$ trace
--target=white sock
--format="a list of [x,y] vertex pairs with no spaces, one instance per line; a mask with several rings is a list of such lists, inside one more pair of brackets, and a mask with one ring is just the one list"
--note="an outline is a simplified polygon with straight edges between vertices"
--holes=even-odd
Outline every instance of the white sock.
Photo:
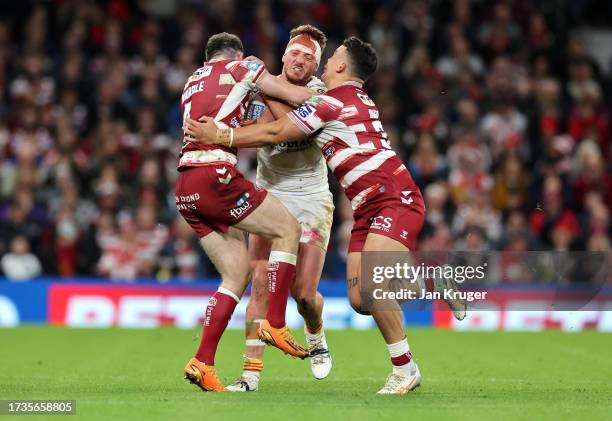
[[305,324],[304,329],[304,331],[306,339],[316,339],[320,337],[323,333],[323,326],[321,326],[321,327],[317,333],[310,333],[308,329]]
[[251,380],[259,381],[261,372],[256,371],[244,370],[243,373],[243,377],[247,377]]
[[[248,355],[243,355],[244,360],[243,365],[243,377],[248,378],[249,381],[254,382],[258,382],[260,377],[261,372],[264,367],[263,361],[260,356],[260,358],[249,357]],[[259,346],[263,347],[265,345],[263,342],[256,339],[246,339],[246,346]]]
[[[403,340],[396,343],[390,344],[386,344],[392,361],[393,367],[393,373],[411,374],[411,369],[412,357],[410,353],[410,348],[406,337]],[[408,354],[409,361],[402,365],[396,365],[393,360],[404,356]]]
[[265,343],[262,341],[258,339],[246,339],[245,343],[247,347],[248,346],[265,346]]

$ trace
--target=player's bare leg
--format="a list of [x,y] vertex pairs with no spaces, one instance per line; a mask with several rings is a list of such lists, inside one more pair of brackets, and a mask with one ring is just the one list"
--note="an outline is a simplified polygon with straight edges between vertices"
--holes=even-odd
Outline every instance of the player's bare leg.
[[[304,319],[307,329],[312,332],[318,331],[322,325],[323,296],[316,290],[322,272],[325,255],[324,250],[317,246],[302,243],[299,248],[296,280],[291,290],[291,294],[296,301],[299,312]],[[252,236],[250,245],[252,286],[251,298],[247,307],[247,320],[255,322],[263,317],[267,307],[267,296],[263,294],[267,278],[267,256],[271,250],[268,242],[257,236]],[[249,331],[254,330],[247,327]]]
[[[413,360],[404,330],[403,319],[403,314],[399,306],[394,310],[375,310],[368,312],[361,308],[360,284],[361,280],[361,253],[352,252],[347,256],[347,283],[349,299],[354,309],[362,314],[371,314],[375,321],[387,345],[394,371],[388,376],[386,384],[378,393],[383,394],[404,394],[419,386],[421,377],[418,367]],[[397,241],[381,235],[369,233],[362,251],[409,251],[406,247]]]
[[[325,255],[324,250],[318,246],[301,243],[299,248],[296,280],[291,291],[293,298],[297,301],[298,310],[305,321],[305,333],[311,355],[311,369],[315,378],[320,379],[327,377],[331,369],[332,362],[324,333],[322,321],[323,297],[316,289],[322,272]],[[242,376],[227,388],[232,391],[257,391],[260,377],[263,367],[264,343],[258,339],[257,331],[261,320],[265,315],[267,307],[267,257],[270,252],[270,242],[259,236],[254,235],[249,238],[249,253],[251,260],[251,296],[247,305],[245,329],[246,342]]]
[[332,366],[332,360],[327,343],[323,327],[322,315],[323,307],[323,298],[317,289],[323,268],[325,256],[325,250],[316,244],[300,243],[298,262],[298,271],[295,284],[292,290],[292,295],[296,301],[299,313],[304,317],[305,324],[304,329],[311,361],[311,370],[315,378],[322,379],[328,376]]
[[322,325],[323,296],[318,292],[317,288],[323,268],[325,256],[325,251],[316,245],[304,243],[300,243],[296,279],[291,292],[297,304],[298,311],[304,319],[305,325],[308,331],[313,332],[319,331]]
[[268,305],[267,265],[270,252],[270,242],[262,237],[252,234],[249,238],[249,251],[251,275],[251,293],[245,314],[245,351],[243,365],[243,371],[240,378],[226,388],[233,392],[248,392],[258,390],[259,380],[264,367],[263,356],[265,349],[265,343],[259,339],[258,330],[261,323],[265,317]]
[[461,298],[452,298],[456,295],[450,295],[451,298],[446,298],[445,291],[459,291],[458,283],[451,278],[440,277],[433,279],[434,287],[436,291],[440,293],[446,303],[452,312],[455,318],[460,321],[466,317],[467,313],[467,304],[465,300]]
[[245,334],[247,342],[245,352],[247,357],[261,360],[264,353],[264,343],[259,340],[258,333],[258,329],[261,321],[265,318],[268,306],[268,291],[267,266],[271,248],[271,243],[262,237],[257,235],[251,235],[249,238],[249,252],[251,276],[251,295],[247,306],[245,320],[246,318]]
[[221,283],[218,289],[211,298],[207,307],[200,345],[196,354],[188,363],[184,371],[185,377],[205,391],[227,391],[218,378],[214,365],[214,360],[219,341],[239,300],[247,286],[249,273],[248,257],[245,234],[234,228],[230,228],[227,233],[212,232],[201,239],[202,246],[221,276]]
[[305,358],[307,354],[306,349],[295,341],[285,322],[286,306],[290,288],[295,278],[297,258],[298,244],[301,233],[299,225],[295,219],[276,197],[268,194],[263,202],[250,214],[234,226],[247,232],[262,236],[271,242],[271,249],[268,265],[268,279],[269,299],[266,319],[261,323],[258,333],[261,340],[280,349],[287,354],[296,357]]

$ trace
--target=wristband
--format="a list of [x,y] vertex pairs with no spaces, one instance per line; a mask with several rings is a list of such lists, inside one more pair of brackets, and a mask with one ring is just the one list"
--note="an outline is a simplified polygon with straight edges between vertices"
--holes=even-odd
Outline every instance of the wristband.
[[233,147],[234,139],[234,129],[232,128],[230,128],[230,136],[229,145],[228,145],[230,148]]
[[220,145],[224,146],[228,146],[232,143],[231,129],[218,129],[216,133],[215,139],[214,143]]

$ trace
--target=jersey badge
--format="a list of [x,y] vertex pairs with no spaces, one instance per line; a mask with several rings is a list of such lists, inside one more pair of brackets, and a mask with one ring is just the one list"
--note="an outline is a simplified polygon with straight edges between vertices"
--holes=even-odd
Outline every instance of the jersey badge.
[[246,62],[246,68],[254,72],[256,72],[262,65],[259,63],[253,61],[250,61]]

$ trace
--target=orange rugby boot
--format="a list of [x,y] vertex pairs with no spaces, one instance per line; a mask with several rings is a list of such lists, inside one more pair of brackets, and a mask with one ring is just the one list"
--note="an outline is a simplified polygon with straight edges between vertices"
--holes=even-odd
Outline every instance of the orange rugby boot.
[[286,354],[303,359],[309,356],[307,350],[297,342],[294,339],[291,332],[287,326],[280,328],[274,328],[269,324],[268,320],[264,320],[260,325],[258,333],[260,340],[281,350]]
[[196,385],[204,391],[227,392],[228,390],[224,387],[217,374],[214,366],[208,366],[195,358],[191,358],[184,369],[185,379],[188,379],[191,383]]

